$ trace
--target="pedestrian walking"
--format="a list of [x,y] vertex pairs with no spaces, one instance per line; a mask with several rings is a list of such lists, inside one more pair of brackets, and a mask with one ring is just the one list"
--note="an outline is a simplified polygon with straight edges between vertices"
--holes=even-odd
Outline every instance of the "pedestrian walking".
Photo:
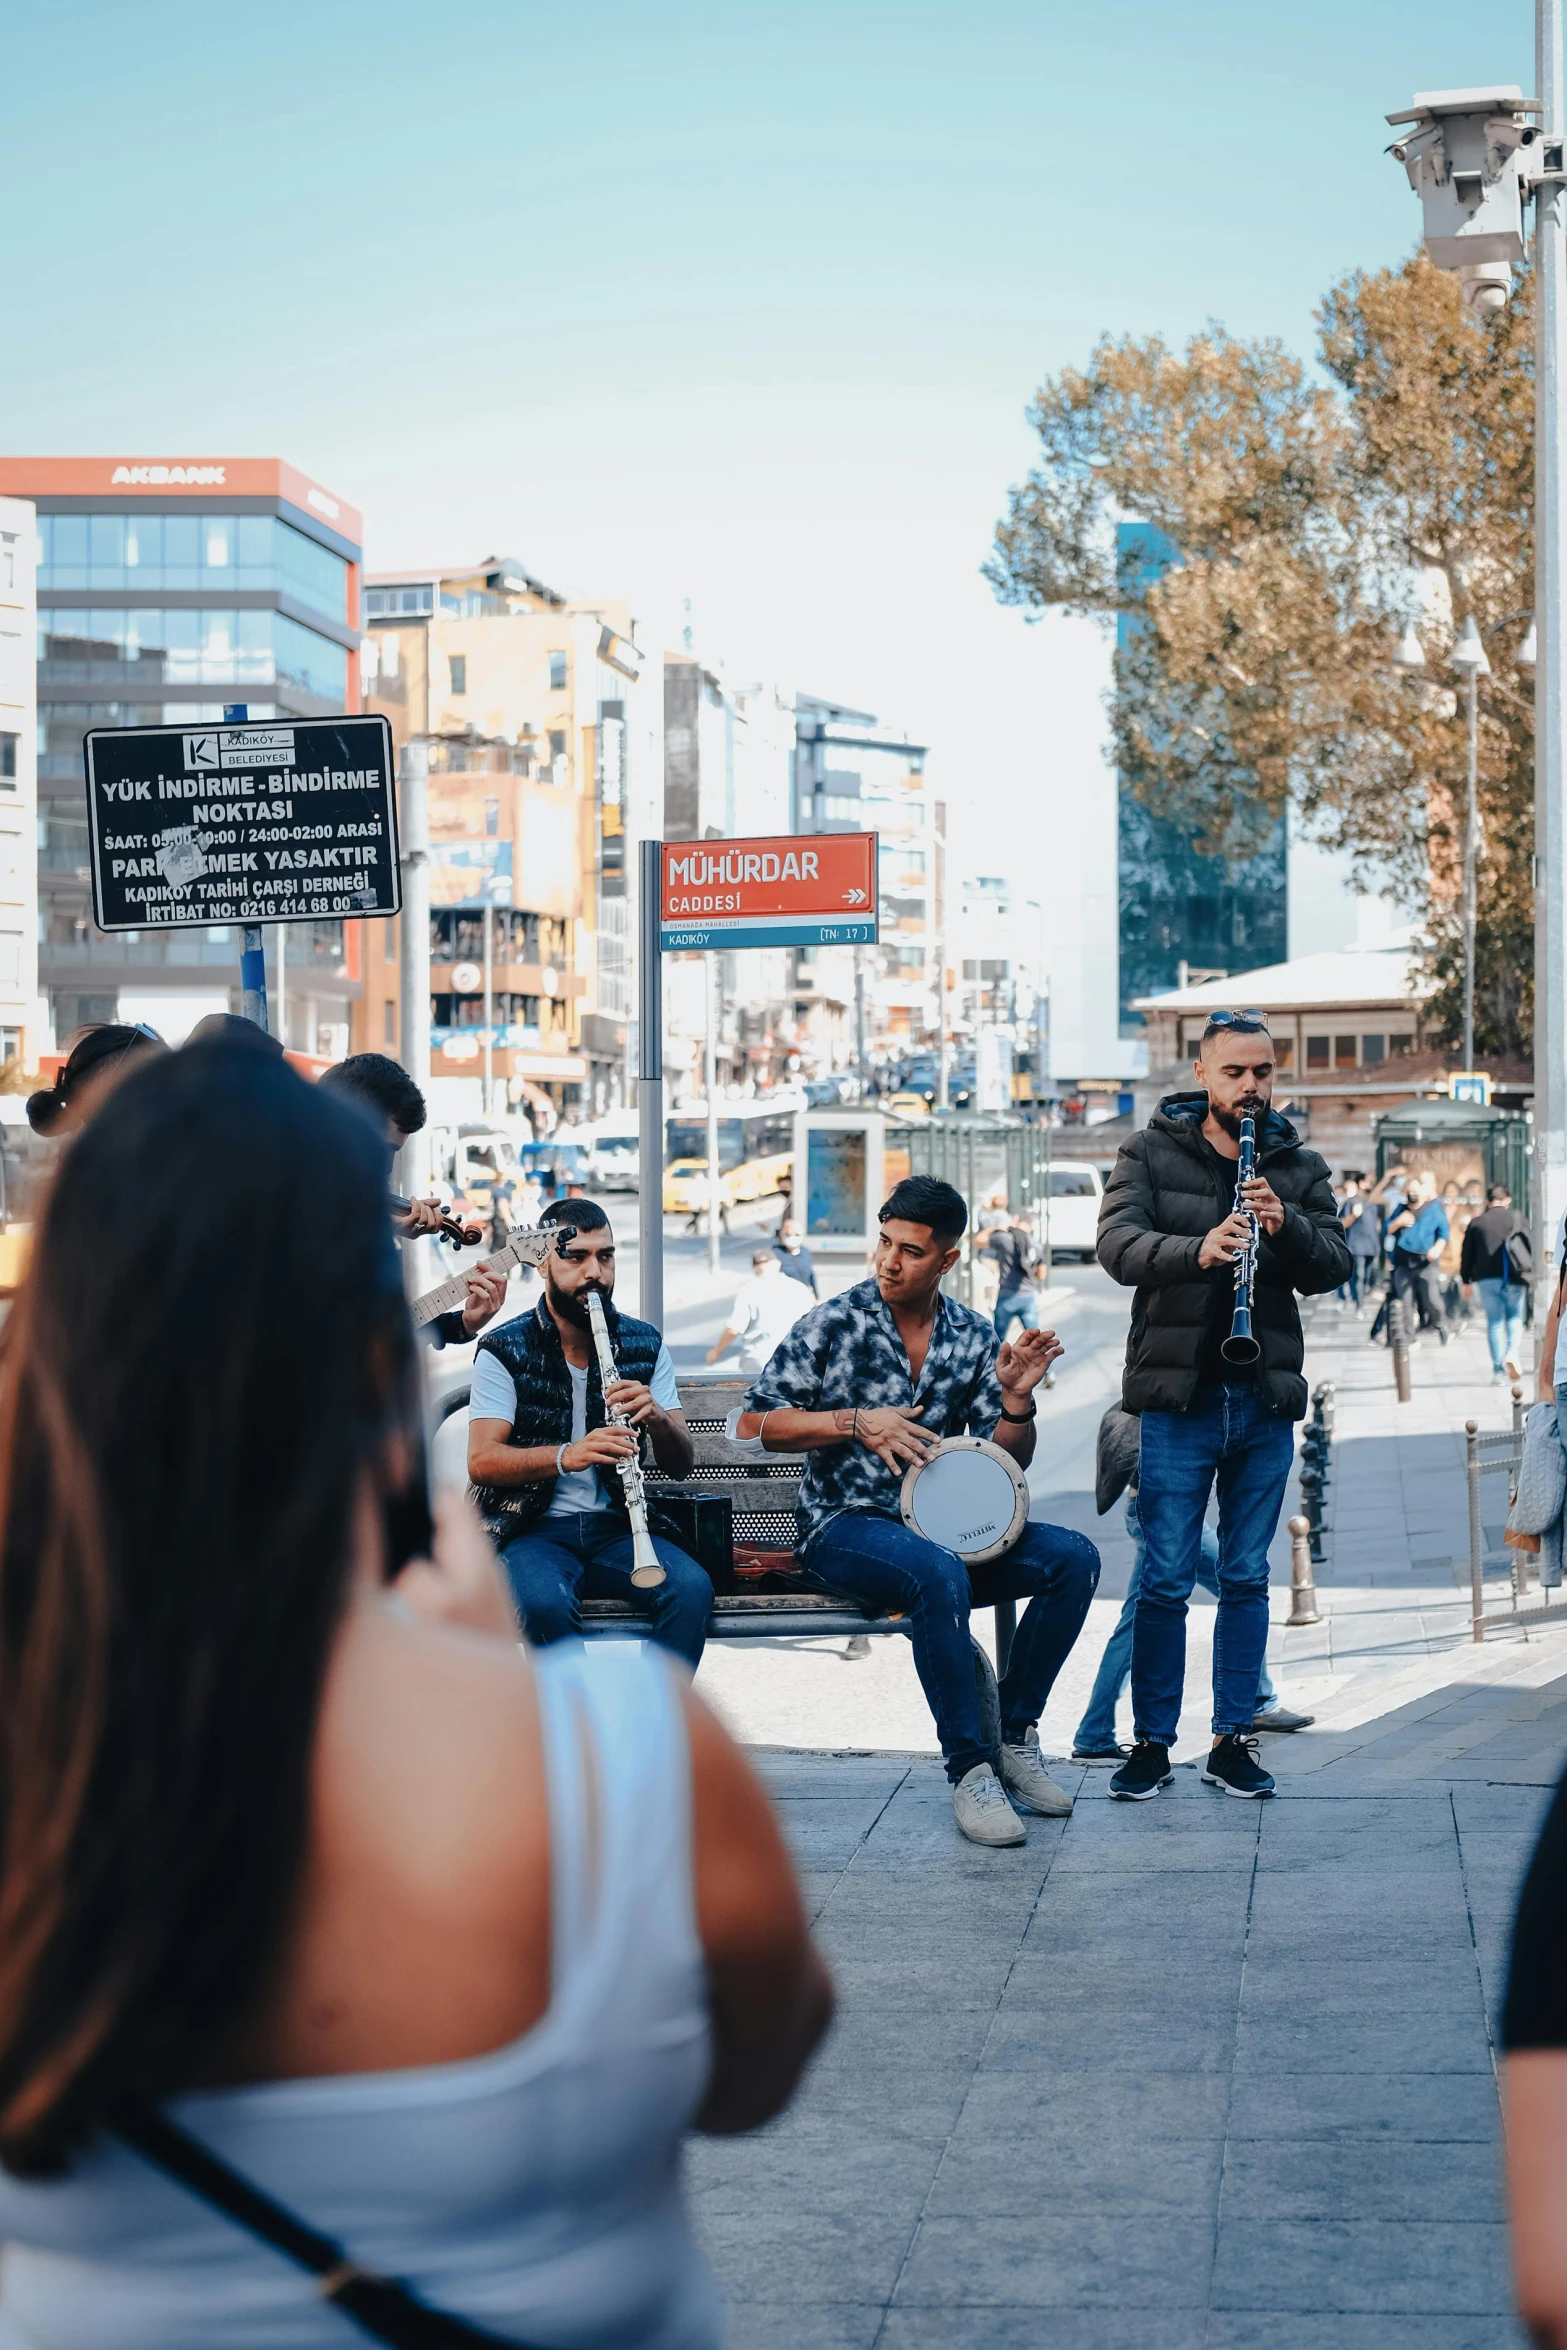
[[1005,1340],[1015,1319],[1026,1329],[1039,1328],[1038,1303],[1042,1260],[1027,1217],[1021,1214],[1012,1214],[1006,1224],[984,1231],[977,1245],[988,1250],[996,1266],[998,1286],[993,1315],[998,1340]]
[[800,1282],[788,1279],[776,1251],[765,1248],[752,1253],[750,1276],[739,1286],[723,1331],[705,1358],[709,1365],[716,1364],[732,1346],[739,1346],[738,1367],[749,1380],[760,1376],[782,1338],[812,1309],[812,1301]]
[[[1366,1175],[1357,1171],[1346,1171],[1339,1215],[1350,1257],[1350,1269],[1347,1291],[1349,1302],[1359,1311],[1369,1286],[1371,1271],[1381,1251],[1380,1221],[1375,1206],[1366,1195]],[[1339,1294],[1342,1299],[1347,1290],[1341,1288]]]
[[380,1137],[358,1110],[262,1055],[198,1046],[128,1072],[61,1160],[0,1366],[0,1679],[9,1695],[0,1822],[0,2342],[189,2350],[238,2341],[325,2350],[348,2341],[720,2345],[720,2299],[684,2209],[679,2150],[688,2129],[748,2129],[785,2104],[831,2004],[774,1818],[749,1766],[660,1651],[632,1641],[525,1650],[492,1552],[458,1496],[427,1511],[416,1349],[398,1270]]
[[[1185,1619],[1198,1568],[1206,1503],[1218,1491],[1219,1602],[1214,1644],[1213,1744],[1202,1776],[1237,1797],[1271,1796],[1275,1783],[1258,1762],[1251,1734],[1268,1625],[1268,1554],[1294,1459],[1293,1424],[1308,1408],[1297,1293],[1323,1295],[1345,1282],[1349,1257],[1323,1158],[1303,1146],[1293,1125],[1270,1105],[1277,1062],[1263,1014],[1254,1010],[1210,1014],[1194,1069],[1199,1090],[1164,1097],[1145,1129],[1122,1146],[1101,1207],[1097,1254],[1112,1278],[1135,1289],[1123,1382],[1123,1407],[1140,1416],[1139,1505],[1145,1550],[1133,1628],[1131,1676],[1136,1744],[1109,1784],[1115,1797],[1143,1801],[1171,1783],[1169,1757],[1184,1693]],[[1255,1238],[1252,1324],[1259,1353],[1253,1364],[1233,1363],[1221,1351],[1233,1325],[1237,1257]],[[1256,1172],[1237,1199],[1241,1123],[1249,1116],[1256,1131]]]
[[814,1300],[819,1295],[813,1253],[803,1241],[798,1223],[792,1214],[784,1214],[776,1230],[775,1249],[785,1275],[807,1288]]
[[1414,1303],[1420,1331],[1434,1331],[1443,1347],[1449,1340],[1437,1287],[1437,1269],[1450,1235],[1450,1223],[1432,1172],[1416,1174],[1407,1185],[1403,1204],[1386,1228],[1392,1243],[1391,1298]]
[[1534,1265],[1530,1224],[1514,1209],[1507,1186],[1497,1183],[1489,1188],[1485,1210],[1471,1221],[1464,1232],[1460,1268],[1461,1282],[1479,1292],[1485,1315],[1494,1380],[1502,1381],[1522,1379],[1523,1314]]

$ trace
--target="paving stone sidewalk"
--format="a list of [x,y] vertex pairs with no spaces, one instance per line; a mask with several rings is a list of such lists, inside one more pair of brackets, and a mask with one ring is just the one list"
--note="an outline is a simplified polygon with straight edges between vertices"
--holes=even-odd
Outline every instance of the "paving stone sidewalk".
[[839,1987],[840,2018],[793,2111],[755,2138],[696,2145],[691,2168],[699,2226],[729,2293],[734,2350],[1111,2350],[1146,2337],[1165,2350],[1240,2350],[1270,2336],[1310,2350],[1484,2350],[1516,2344],[1499,2189],[1493,2039],[1513,1893],[1567,1741],[1567,1675],[1528,1693],[1522,1762],[1514,1690],[1479,1687],[1389,1718],[1355,1769],[1311,1770],[1304,1742],[1270,1741],[1270,1761],[1295,1760],[1271,1804],[1241,1804],[1202,1786],[1194,1764],[1152,1805],[1110,1803],[1102,1771],[1068,1774],[1079,1800],[1068,1823],[1030,1822],[1026,1849],[982,1854],[958,1839],[940,1767],[918,1758],[763,1756]]

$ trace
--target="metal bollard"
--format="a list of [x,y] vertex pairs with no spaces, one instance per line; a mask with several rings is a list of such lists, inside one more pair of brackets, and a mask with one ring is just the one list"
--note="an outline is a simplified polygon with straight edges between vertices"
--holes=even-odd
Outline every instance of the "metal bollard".
[[1484,1549],[1481,1514],[1480,1465],[1477,1441],[1479,1423],[1469,1419],[1465,1424],[1471,1583],[1472,1638],[1477,1644],[1484,1641],[1484,1588],[1483,1583]]
[[1317,1604],[1310,1544],[1310,1528],[1306,1518],[1297,1516],[1288,1521],[1291,1540],[1291,1609],[1287,1627],[1314,1625],[1322,1620]]
[[1403,1299],[1395,1298],[1390,1302],[1388,1310],[1388,1325],[1398,1403],[1408,1403],[1412,1398],[1409,1339],[1406,1307]]

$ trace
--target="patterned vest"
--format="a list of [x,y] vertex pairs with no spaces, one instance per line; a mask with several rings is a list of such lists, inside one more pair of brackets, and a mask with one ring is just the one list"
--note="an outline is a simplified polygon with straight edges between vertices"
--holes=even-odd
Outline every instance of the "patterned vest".
[[[513,1378],[517,1400],[510,1441],[521,1448],[568,1443],[572,1433],[572,1381],[557,1328],[542,1296],[533,1310],[483,1334],[478,1349],[493,1354]],[[472,1487],[472,1496],[495,1541],[508,1542],[537,1524],[549,1509],[557,1481],[553,1476],[516,1485]],[[606,1300],[605,1313],[614,1357],[623,1378],[649,1385],[661,1348],[660,1332],[651,1324],[620,1313]],[[595,1349],[589,1348],[585,1426],[590,1430],[605,1424],[606,1415]],[[615,1471],[598,1468],[599,1489],[614,1510],[626,1513],[621,1479]]]

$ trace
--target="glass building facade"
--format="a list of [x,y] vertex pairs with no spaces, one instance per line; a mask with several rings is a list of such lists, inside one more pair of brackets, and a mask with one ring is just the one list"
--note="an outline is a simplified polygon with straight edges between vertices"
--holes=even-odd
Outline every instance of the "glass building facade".
[[[1151,811],[1136,795],[1132,779],[1124,772],[1118,777],[1119,1025],[1122,1036],[1141,1036],[1144,1018],[1132,1008],[1136,998],[1177,987],[1180,964],[1210,973],[1237,971],[1286,960],[1288,953],[1287,839],[1282,818],[1258,854],[1241,861],[1199,852],[1189,831]],[[1124,522],[1118,526],[1117,552],[1123,580],[1150,582],[1179,559],[1176,547],[1153,525]],[[1139,624],[1135,613],[1122,612],[1118,621],[1118,645],[1124,647]]]
[[[155,466],[105,460],[0,460],[0,480],[38,507],[38,732],[39,986],[50,999],[57,1042],[88,1021],[115,1018],[127,993],[144,1015],[150,991],[238,993],[240,940],[235,930],[105,936],[91,923],[82,737],[89,728],[213,722],[238,701],[258,720],[330,716],[359,708],[360,531],[354,511],[274,459]],[[291,986],[312,992],[290,1024],[290,1044],[346,1050],[349,996],[357,991],[344,925],[320,922],[290,939]]]

